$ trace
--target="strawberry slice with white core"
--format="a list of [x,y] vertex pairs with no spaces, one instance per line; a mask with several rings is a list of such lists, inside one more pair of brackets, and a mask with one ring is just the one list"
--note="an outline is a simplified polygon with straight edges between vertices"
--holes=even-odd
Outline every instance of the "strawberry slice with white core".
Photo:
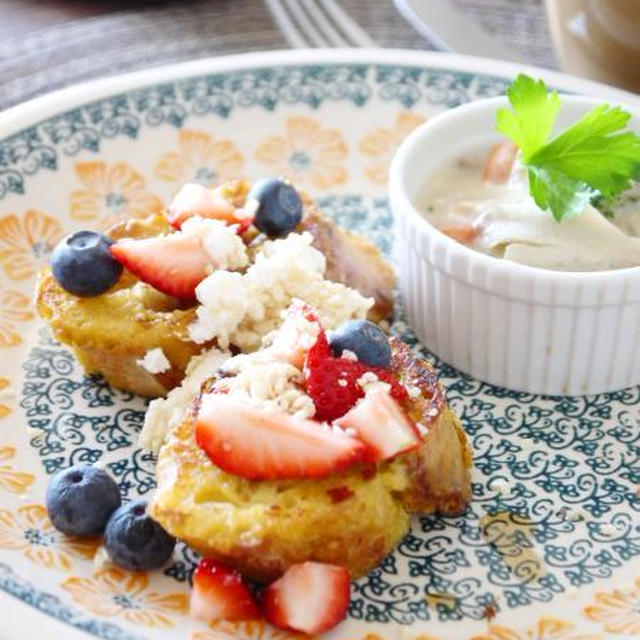
[[196,183],[189,183],[184,185],[176,195],[168,208],[169,212],[169,222],[175,229],[180,229],[184,221],[193,216],[223,220],[230,224],[243,223],[243,218],[238,216],[236,209],[218,190],[212,190]]
[[342,567],[312,562],[306,562],[291,566],[281,578],[267,587],[263,594],[263,610],[267,621],[278,628],[297,631],[312,635],[328,631],[344,619],[348,609],[350,594],[350,582],[348,572]]
[[151,285],[163,293],[177,298],[189,300],[195,298],[195,288],[211,271],[211,260],[204,248],[200,238],[179,233],[173,233],[140,240],[124,239],[110,246],[111,254],[125,267],[144,282]]
[[202,397],[201,405],[196,421],[195,435],[197,444],[203,449],[213,463],[226,472],[253,480],[266,479],[309,478],[324,477],[337,472],[361,460],[366,448],[358,439],[350,437],[337,429],[323,428],[318,422],[297,418],[289,414],[262,410],[258,407],[224,394],[211,393]]
[[224,620],[233,621],[258,619],[262,617],[258,607],[249,588],[245,585],[239,573],[211,559],[202,559],[194,573],[190,602],[190,614],[195,618],[209,622]]
[[348,412],[336,421],[336,424],[345,429],[353,429],[360,440],[364,442],[367,447],[366,461],[375,461],[393,458],[399,454],[411,451],[419,447],[421,442],[421,437],[416,427],[400,406],[391,396],[387,387],[381,384],[368,390],[365,397],[361,400]]

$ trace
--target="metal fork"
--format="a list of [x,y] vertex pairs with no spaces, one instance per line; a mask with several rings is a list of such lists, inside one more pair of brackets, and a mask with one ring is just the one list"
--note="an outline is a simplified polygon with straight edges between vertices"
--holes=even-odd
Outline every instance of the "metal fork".
[[339,5],[335,0],[265,0],[268,7],[281,32],[292,48],[347,47],[377,47],[376,43]]

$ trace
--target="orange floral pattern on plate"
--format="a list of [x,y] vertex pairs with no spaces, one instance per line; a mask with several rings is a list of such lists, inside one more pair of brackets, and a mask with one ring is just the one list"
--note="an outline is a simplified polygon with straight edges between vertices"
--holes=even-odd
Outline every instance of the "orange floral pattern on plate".
[[75,163],[75,173],[85,188],[71,192],[70,207],[71,217],[77,220],[91,222],[91,226],[103,229],[118,221],[133,218],[143,218],[151,214],[163,210],[163,200],[145,190],[145,178],[128,164],[121,162],[110,165],[101,161]]
[[258,161],[267,166],[272,173],[288,178],[296,185],[312,187],[316,189],[323,190],[343,184],[347,179],[347,170],[343,164],[347,154],[347,146],[340,131],[336,129],[325,129],[319,121],[303,116],[287,117],[284,135],[278,135],[267,138],[258,147],[255,154]]
[[19,326],[23,323],[30,320],[35,316],[29,308],[31,304],[29,297],[16,291],[2,289],[0,286],[0,348],[12,347],[22,343],[22,338],[19,333]]
[[422,115],[406,111],[400,111],[397,116],[391,128],[378,128],[372,131],[363,138],[358,147],[363,154],[374,160],[364,166],[365,175],[376,184],[383,185],[387,183],[388,171],[391,160],[400,143],[417,127],[425,122],[426,118]]
[[[11,385],[10,380],[4,377],[0,377],[0,399],[4,399],[4,398],[9,396],[10,390]],[[11,413],[11,408],[7,405],[0,403],[0,419],[7,416]],[[0,337],[1,335],[1,328],[0,330]]]
[[527,629],[523,632],[517,631],[510,627],[505,627],[498,625],[491,625],[487,633],[474,636],[470,640],[604,640],[600,634],[585,634],[576,632],[576,627],[573,623],[549,617],[542,617],[534,626]]
[[615,590],[611,592],[598,592],[595,596],[595,604],[587,606],[584,610],[585,615],[591,620],[604,624],[604,628],[608,633],[634,635],[640,635],[640,578],[637,578],[634,588],[627,590]]
[[50,254],[62,236],[62,228],[57,220],[37,210],[28,210],[20,217],[14,214],[8,214],[0,219],[0,265],[8,277],[13,280],[22,280],[30,277],[35,274],[38,268],[46,263]]
[[155,167],[154,172],[157,177],[163,180],[176,183],[178,187],[187,182],[196,182],[209,187],[214,187],[224,182],[239,178],[244,164],[244,158],[232,140],[225,139],[219,140],[207,133],[198,131],[185,130],[178,133],[178,150],[169,152],[161,156]]
[[[13,493],[21,494],[28,490],[35,481],[35,477],[31,474],[14,470],[12,466],[3,463],[14,458],[17,451],[15,447],[11,446],[0,446],[0,488]],[[1,411],[2,405],[0,406]]]
[[212,631],[198,631],[193,633],[192,640],[311,640],[311,636],[301,634],[297,634],[277,629],[269,625],[264,620],[254,620],[250,621],[221,621],[210,624]]
[[71,577],[64,581],[61,585],[81,607],[96,615],[110,617],[121,617],[132,623],[149,627],[172,628],[176,625],[173,616],[186,614],[188,610],[188,596],[184,593],[162,593],[149,589],[149,578],[145,572],[127,572],[117,568],[111,568],[97,574],[91,578]]
[[21,551],[31,561],[46,568],[68,571],[72,566],[72,557],[88,559],[92,558],[98,545],[98,538],[78,538],[68,537],[57,532],[49,520],[44,505],[33,504],[20,507],[14,512],[7,510],[0,510],[0,548]]

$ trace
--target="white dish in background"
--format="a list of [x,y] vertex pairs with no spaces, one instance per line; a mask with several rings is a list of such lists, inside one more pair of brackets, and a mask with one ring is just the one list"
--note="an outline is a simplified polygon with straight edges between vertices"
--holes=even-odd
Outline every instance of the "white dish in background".
[[[399,254],[400,285],[410,324],[425,345],[446,362],[467,373],[492,384],[524,392],[551,395],[578,395],[608,392],[640,384],[640,266],[612,271],[577,272],[555,271],[528,266],[475,251],[441,233],[418,209],[416,199],[429,193],[424,187],[430,175],[448,162],[485,142],[486,149],[501,138],[494,132],[496,109],[509,105],[506,98],[491,98],[450,110],[424,124],[405,139],[393,161],[390,173],[390,197],[400,246],[404,248]],[[603,100],[564,95],[556,129],[560,131]],[[630,108],[633,114],[629,127],[640,132],[640,111]],[[433,154],[432,149],[445,149],[444,155]]]
[[[522,69],[559,89],[628,103],[638,99],[615,89],[552,72],[481,59],[431,53],[373,50],[272,52],[196,61],[92,82],[45,96],[0,115],[0,198],[0,248],[13,247],[0,272],[0,429],[0,610],[5,613],[0,632],[8,638],[66,640],[294,640],[291,636],[257,624],[225,624],[212,629],[186,615],[187,575],[195,557],[181,544],[167,569],[137,576],[107,574],[108,580],[95,578],[91,558],[52,533],[40,508],[48,478],[56,468],[90,458],[105,466],[119,481],[125,498],[147,496],[153,485],[153,460],[135,445],[146,404],[84,375],[67,350],[50,342],[30,303],[37,266],[46,261],[55,237],[64,233],[167,202],[181,183],[194,177],[216,181],[240,172],[250,179],[289,168],[326,210],[345,226],[364,233],[389,253],[392,239],[386,180],[388,162],[400,139],[421,121],[459,104],[499,94]],[[474,450],[474,499],[464,516],[414,518],[411,533],[377,570],[354,584],[351,614],[330,636],[332,640],[454,640],[518,638],[566,640],[606,636],[609,626],[629,624],[640,607],[637,532],[637,416],[640,388],[589,398],[554,399],[511,392],[470,379],[442,362],[435,362],[452,408],[460,415]],[[400,317],[392,329],[410,342],[416,340]],[[271,154],[293,142],[306,157]]]

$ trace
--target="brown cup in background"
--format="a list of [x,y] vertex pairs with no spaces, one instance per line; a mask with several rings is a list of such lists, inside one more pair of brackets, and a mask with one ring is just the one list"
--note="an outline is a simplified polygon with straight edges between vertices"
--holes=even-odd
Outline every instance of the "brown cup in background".
[[618,86],[640,93],[640,0],[546,0],[549,22],[559,60],[566,71]]

